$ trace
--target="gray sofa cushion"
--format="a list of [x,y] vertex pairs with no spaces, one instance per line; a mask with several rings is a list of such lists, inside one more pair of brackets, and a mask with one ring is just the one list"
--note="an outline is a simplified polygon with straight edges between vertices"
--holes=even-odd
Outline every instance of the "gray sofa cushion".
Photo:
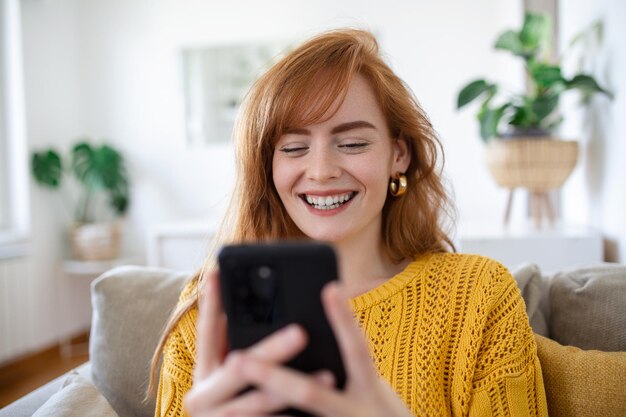
[[546,317],[541,307],[542,299],[546,291],[548,286],[547,282],[543,279],[538,266],[534,264],[524,264],[515,268],[511,271],[513,276],[516,281],[526,305],[526,311],[529,318],[530,324],[534,332],[543,336],[548,337],[548,327]]
[[[5,407],[0,410],[0,417],[30,417],[53,395],[61,389],[69,374],[63,374],[63,375],[51,381]],[[91,367],[89,361],[75,369],[81,376],[89,380],[91,377]]]
[[153,416],[155,401],[142,402],[146,392],[149,377],[150,361],[160,335],[167,320],[190,273],[154,268],[123,266],[114,269],[104,274],[91,284],[93,313],[90,343],[90,356],[93,382],[120,417],[135,416]]
[[90,381],[82,376],[74,369],[67,376],[61,390],[52,395],[33,415],[33,417],[119,417],[107,401]]
[[615,264],[604,264],[595,266],[567,271],[555,275],[550,286],[550,320],[551,338],[564,345],[572,345],[584,349],[593,349],[605,351],[626,351],[626,266]]

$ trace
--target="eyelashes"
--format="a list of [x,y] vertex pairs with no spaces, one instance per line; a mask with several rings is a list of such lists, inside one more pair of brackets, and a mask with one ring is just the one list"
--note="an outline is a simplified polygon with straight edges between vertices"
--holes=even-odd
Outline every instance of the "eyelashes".
[[369,143],[365,142],[357,142],[355,143],[351,143],[339,145],[339,148],[354,149],[360,149],[369,146]]
[[[337,145],[340,150],[347,153],[359,153],[363,151],[370,146],[370,142],[354,142],[352,143],[348,143]],[[288,156],[298,156],[306,154],[310,148],[307,146],[285,146],[279,149],[279,151],[282,152]]]
[[278,149],[289,157],[296,157],[304,155],[308,150],[308,147],[284,147],[280,149]]

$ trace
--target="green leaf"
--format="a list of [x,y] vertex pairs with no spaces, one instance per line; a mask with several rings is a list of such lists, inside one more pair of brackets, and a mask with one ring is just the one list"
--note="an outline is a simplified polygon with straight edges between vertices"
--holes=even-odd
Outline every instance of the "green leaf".
[[486,92],[491,92],[491,95],[495,94],[495,85],[487,83],[485,80],[481,79],[469,83],[461,90],[458,96],[457,103],[457,109],[459,109],[466,105],[481,95]]
[[520,39],[519,33],[512,30],[508,30],[500,35],[497,40],[494,46],[496,49],[500,49],[509,51],[516,55],[520,56],[524,56],[524,50],[523,45]]
[[126,191],[117,193],[112,193],[110,197],[110,203],[118,215],[122,215],[127,211],[129,204],[129,198],[127,190]]
[[127,176],[122,156],[117,150],[106,144],[95,148],[86,143],[80,143],[74,147],[72,155],[73,156],[72,165],[77,179],[83,183],[88,190],[103,190],[109,193],[109,202],[113,209],[119,214],[123,214],[128,208],[129,196],[129,190]]
[[76,145],[75,145],[72,151],[72,169],[77,179],[85,185],[88,190],[92,190],[98,187],[98,183],[97,178],[94,172],[94,152],[91,146],[88,143],[82,142]]
[[60,186],[62,175],[62,162],[61,158],[57,152],[53,150],[49,150],[33,154],[31,162],[31,169],[36,181],[41,185],[54,189]]
[[564,83],[565,81],[561,74],[561,70],[559,66],[555,66],[543,63],[533,63],[529,66],[530,76],[535,82],[538,88],[546,89],[556,85],[558,83]]
[[505,111],[510,105],[509,103],[505,103],[505,104],[501,106],[494,109],[489,108],[488,106],[484,106],[479,113],[478,117],[480,124],[480,131],[481,137],[485,143],[492,137],[497,136],[498,132],[498,127],[501,119]]
[[544,14],[526,13],[524,23],[522,29],[519,35],[520,42],[524,51],[527,55],[534,56],[540,48],[550,48],[551,30],[551,21],[548,15]]
[[534,100],[531,105],[532,110],[537,119],[534,122],[536,127],[539,127],[540,123],[544,119],[554,111],[558,104],[559,99],[559,95],[555,94],[543,96]]
[[533,116],[532,112],[529,107],[525,106],[514,106],[514,110],[512,115],[508,123],[509,125],[514,126],[520,128],[527,128],[531,126],[533,122],[532,123]]
[[580,91],[584,94],[597,93],[601,93],[606,95],[610,98],[613,99],[613,94],[605,89],[599,86],[595,79],[591,76],[583,74],[579,74],[574,77],[570,80],[566,80],[566,89],[576,89]]

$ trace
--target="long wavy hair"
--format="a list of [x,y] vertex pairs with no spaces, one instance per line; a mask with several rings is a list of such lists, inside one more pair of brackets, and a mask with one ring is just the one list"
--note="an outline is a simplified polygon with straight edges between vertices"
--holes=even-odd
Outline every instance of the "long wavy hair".
[[442,180],[443,156],[441,144],[428,118],[409,88],[383,60],[375,37],[367,31],[356,29],[341,29],[323,33],[307,41],[284,57],[255,82],[243,103],[234,132],[237,169],[236,186],[225,218],[205,264],[191,279],[196,288],[195,295],[179,303],[166,325],[152,360],[149,393],[156,391],[157,374],[164,346],[168,337],[182,316],[197,306],[198,295],[204,283],[204,269],[215,267],[214,258],[215,249],[222,244],[306,238],[289,216],[279,197],[272,180],[272,162],[275,143],[290,128],[307,126],[331,117],[337,102],[342,102],[355,75],[361,75],[371,84],[394,141],[401,139],[406,140],[411,156],[411,161],[407,171],[408,189],[406,194],[399,198],[388,196],[383,208],[382,240],[384,250],[395,263],[428,252],[454,251],[454,246],[446,230],[453,225],[453,207]]

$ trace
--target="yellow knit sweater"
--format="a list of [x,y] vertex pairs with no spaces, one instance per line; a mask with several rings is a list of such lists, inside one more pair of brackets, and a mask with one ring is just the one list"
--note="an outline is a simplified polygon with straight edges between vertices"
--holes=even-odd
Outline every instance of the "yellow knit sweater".
[[[519,290],[509,272],[497,262],[477,255],[443,254],[427,254],[412,262],[405,270],[382,285],[352,300],[352,306],[359,323],[366,333],[379,374],[387,380],[416,416],[548,416],[542,376],[534,339]],[[191,387],[195,353],[197,309],[193,308],[181,319],[166,343],[160,377],[155,416],[185,416],[182,406],[183,396]],[[181,295],[182,300],[194,292],[188,287]]]

